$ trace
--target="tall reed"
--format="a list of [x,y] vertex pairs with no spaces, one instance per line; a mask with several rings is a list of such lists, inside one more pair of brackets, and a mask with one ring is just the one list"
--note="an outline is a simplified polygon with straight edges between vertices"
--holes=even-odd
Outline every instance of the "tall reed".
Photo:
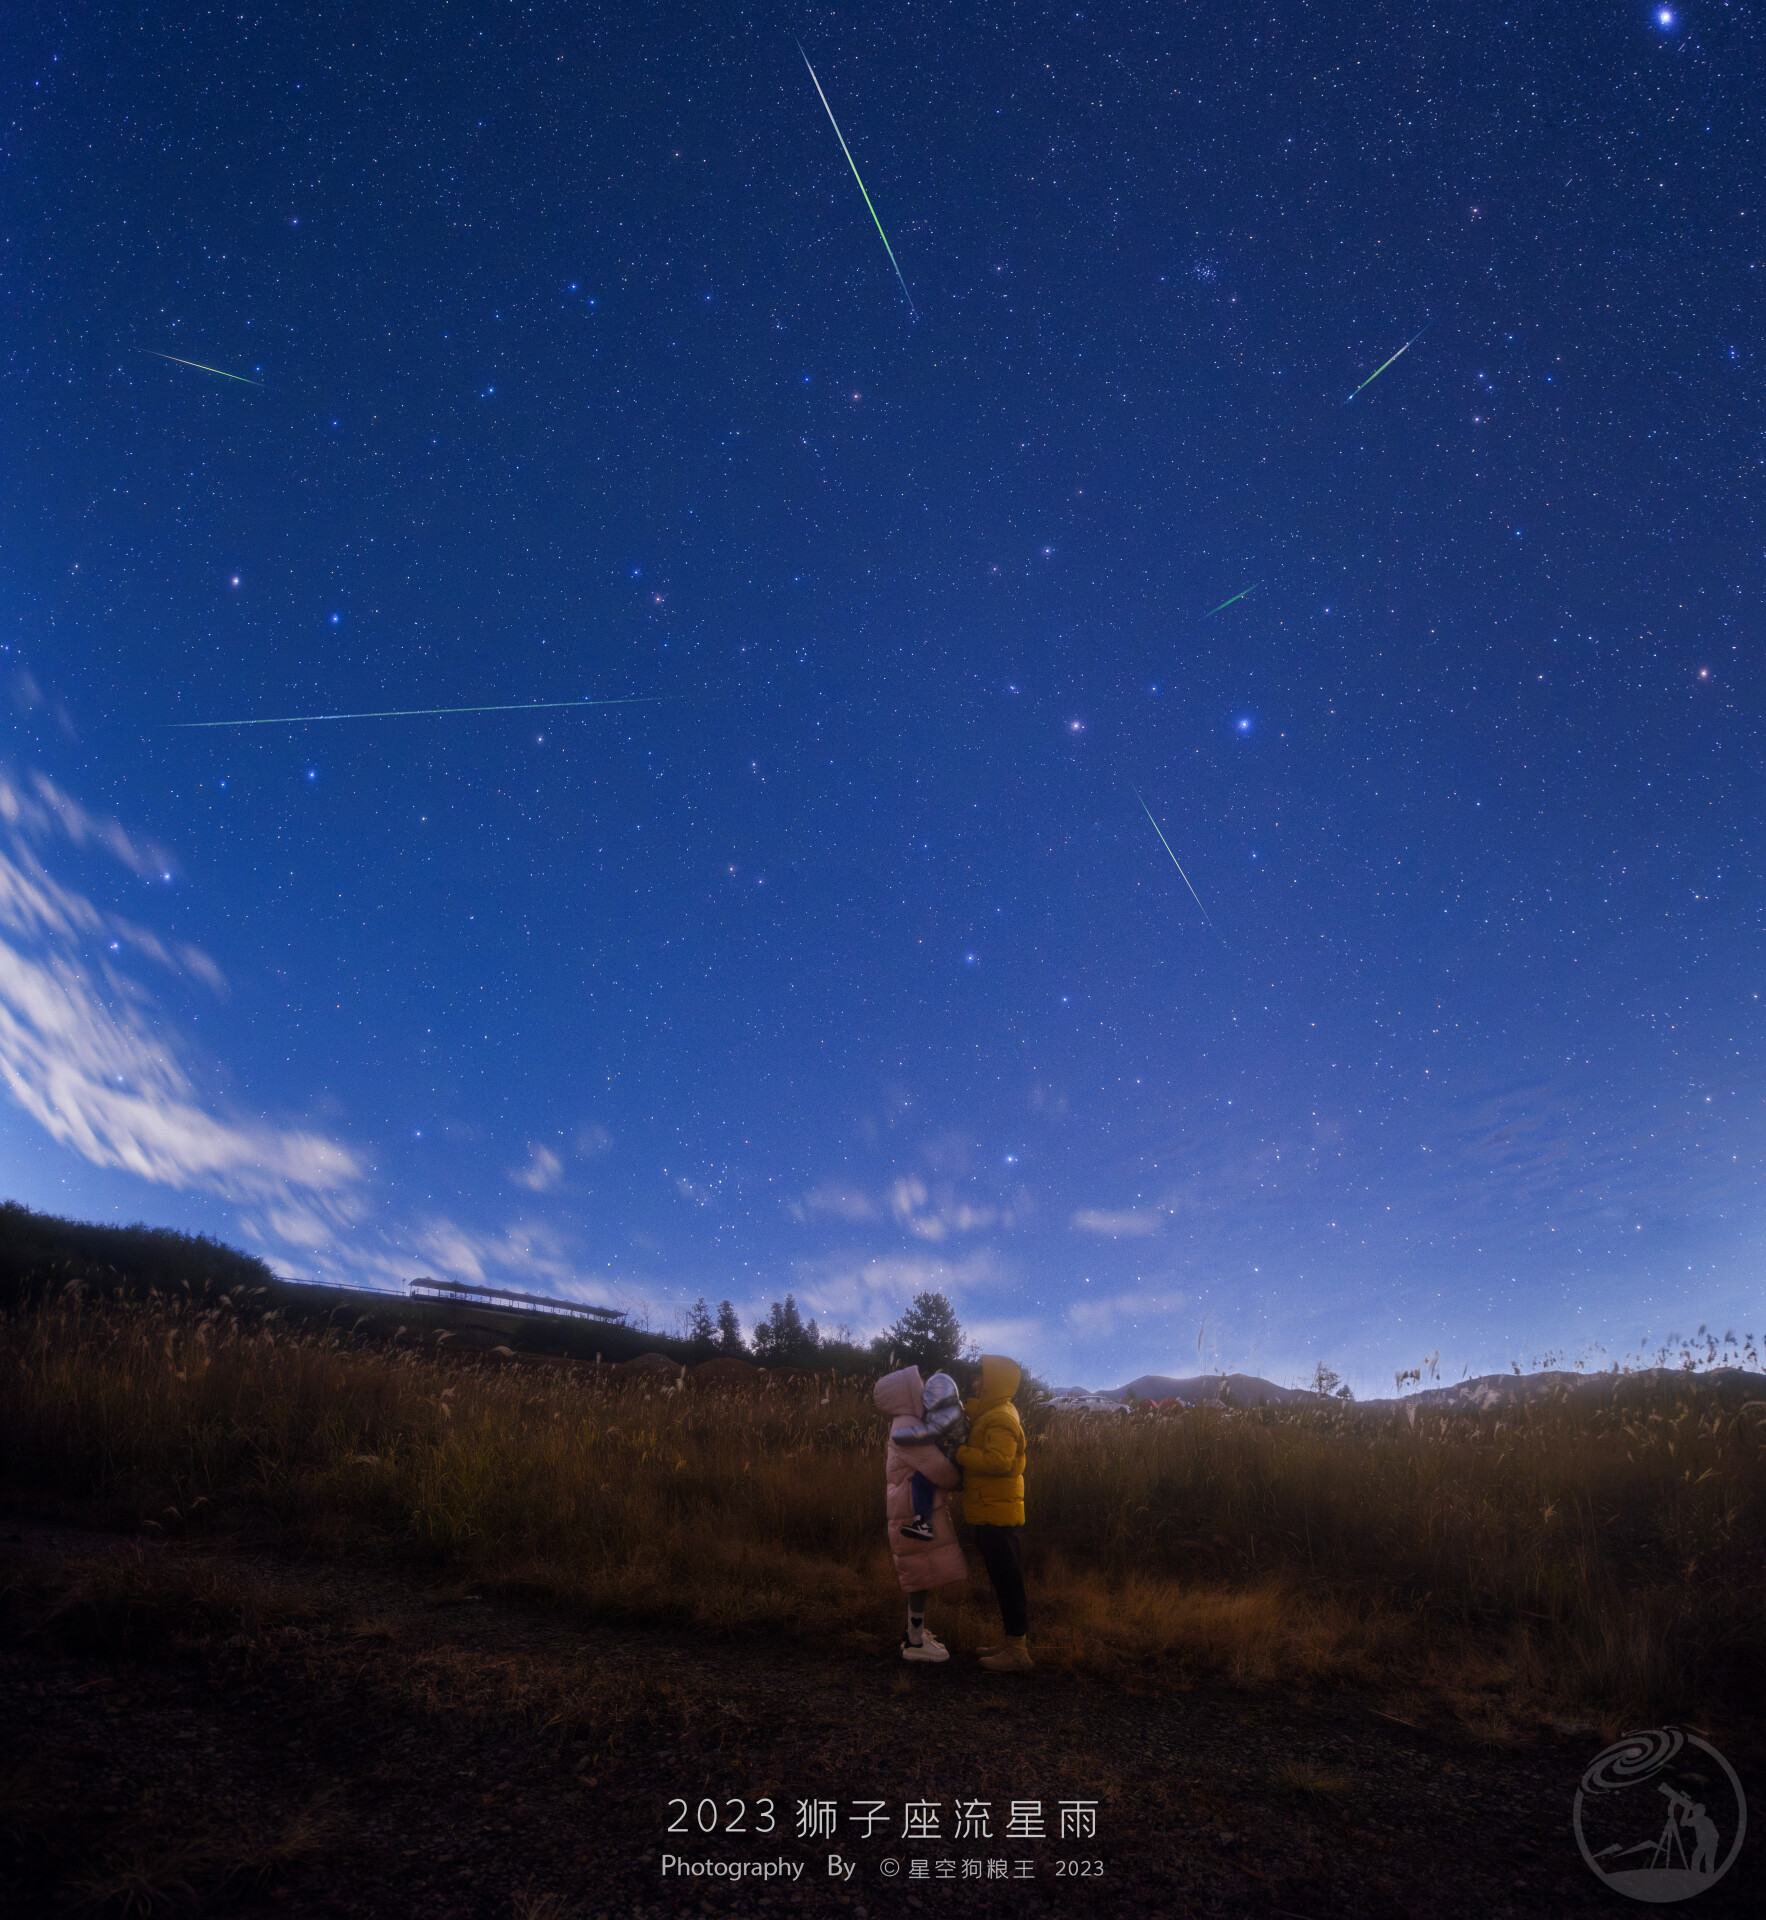
[[[1054,1419],[1031,1442],[1026,1554],[1047,1657],[1093,1665],[1152,1659],[1261,1677],[1404,1680],[1604,1704],[1612,1713],[1684,1710],[1724,1688],[1758,1691],[1766,1642],[1766,1405],[1732,1410],[1691,1376],[1642,1400],[1567,1398],[1506,1414],[1286,1409]],[[541,1596],[593,1617],[710,1627],[885,1635],[897,1606],[881,1506],[883,1425],[859,1381],[718,1395],[569,1368],[289,1331],[231,1309],[166,1299],[88,1306],[76,1291],[0,1324],[0,1440],[10,1492],[105,1504],[173,1534],[271,1526],[321,1553],[399,1550],[474,1581]],[[984,1580],[945,1603],[960,1645],[992,1625]]]

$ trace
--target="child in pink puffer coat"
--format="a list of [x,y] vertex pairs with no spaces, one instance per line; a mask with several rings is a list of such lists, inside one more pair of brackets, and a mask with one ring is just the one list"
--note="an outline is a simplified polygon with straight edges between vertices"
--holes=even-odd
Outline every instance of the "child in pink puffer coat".
[[[923,1440],[924,1386],[916,1366],[885,1375],[874,1388],[874,1403],[893,1423],[886,1459],[886,1512],[888,1537],[897,1575],[908,1602],[908,1625],[901,1644],[902,1659],[913,1662],[942,1662],[949,1658],[947,1649],[924,1628],[925,1605],[930,1589],[967,1578],[967,1564],[957,1539],[947,1495],[961,1485],[962,1473],[936,1446],[898,1444],[894,1437],[896,1428]],[[934,1485],[929,1538],[902,1531],[916,1521],[911,1485],[916,1470]]]

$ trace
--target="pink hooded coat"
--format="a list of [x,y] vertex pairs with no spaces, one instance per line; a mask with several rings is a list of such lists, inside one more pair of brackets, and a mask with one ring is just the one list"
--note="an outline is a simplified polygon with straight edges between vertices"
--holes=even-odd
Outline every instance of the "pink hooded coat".
[[[961,1485],[962,1472],[934,1445],[900,1447],[893,1441],[894,1426],[916,1424],[923,1416],[923,1387],[918,1368],[911,1366],[882,1377],[874,1388],[875,1405],[893,1421],[886,1459],[886,1508],[888,1541],[903,1592],[928,1590],[967,1578],[967,1563],[957,1539],[947,1495]],[[914,1520],[910,1483],[916,1469],[934,1483],[933,1538],[927,1542],[903,1537],[898,1529]]]

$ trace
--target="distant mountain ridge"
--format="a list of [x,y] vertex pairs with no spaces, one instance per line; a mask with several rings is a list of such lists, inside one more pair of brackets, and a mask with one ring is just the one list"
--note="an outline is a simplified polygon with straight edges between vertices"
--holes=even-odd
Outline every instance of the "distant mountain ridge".
[[1579,1373],[1554,1369],[1530,1374],[1490,1374],[1445,1387],[1432,1387],[1401,1396],[1357,1403],[1372,1408],[1420,1405],[1461,1410],[1523,1405],[1565,1394],[1581,1400],[1657,1391],[1680,1383],[1695,1384],[1707,1391],[1714,1390],[1726,1398],[1766,1397],[1766,1374],[1737,1367],[1698,1369],[1657,1367],[1626,1372]]
[[1342,1403],[1305,1388],[1285,1387],[1262,1378],[1238,1373],[1178,1377],[1144,1374],[1121,1388],[1098,1390],[1076,1387],[1055,1389],[1055,1396],[1134,1403],[1144,1400],[1174,1399],[1186,1406],[1225,1402],[1240,1407],[1343,1404],[1376,1411],[1427,1405],[1453,1411],[1480,1410],[1528,1404],[1566,1393],[1582,1399],[1634,1392],[1652,1392],[1685,1380],[1728,1398],[1766,1398],[1766,1374],[1735,1367],[1698,1370],[1659,1367],[1629,1372],[1579,1373],[1559,1370],[1522,1374],[1490,1374],[1442,1387],[1431,1387],[1399,1396]]
[[1318,1402],[1322,1397],[1308,1389],[1283,1387],[1257,1376],[1234,1373],[1177,1378],[1144,1374],[1110,1396],[1135,1400],[1174,1398],[1189,1406],[1226,1399],[1239,1406],[1276,1405]]

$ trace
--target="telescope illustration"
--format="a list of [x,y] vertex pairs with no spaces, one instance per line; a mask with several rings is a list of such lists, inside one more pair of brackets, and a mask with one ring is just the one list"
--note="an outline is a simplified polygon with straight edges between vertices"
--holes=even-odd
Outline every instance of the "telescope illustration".
[[1607,1862],[1607,1871],[1626,1855],[1647,1851],[1652,1855],[1647,1865],[1650,1869],[1689,1868],[1681,1822],[1682,1814],[1692,1814],[1694,1804],[1688,1797],[1665,1782],[1660,1782],[1657,1789],[1670,1803],[1664,1828],[1658,1839],[1641,1841],[1628,1847],[1610,1846],[1594,1857]]

